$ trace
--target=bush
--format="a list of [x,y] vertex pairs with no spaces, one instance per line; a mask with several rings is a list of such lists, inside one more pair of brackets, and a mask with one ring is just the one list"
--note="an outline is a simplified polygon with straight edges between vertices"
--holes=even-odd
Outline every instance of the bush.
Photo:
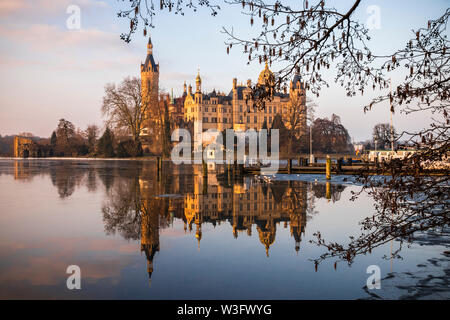
[[137,142],[137,143],[132,140],[127,140],[119,143],[117,147],[117,157],[135,157],[142,156],[143,152],[142,147],[140,142]]
[[113,157],[115,156],[114,147],[114,138],[113,134],[109,128],[107,127],[101,138],[98,140],[97,149],[98,155],[106,157]]

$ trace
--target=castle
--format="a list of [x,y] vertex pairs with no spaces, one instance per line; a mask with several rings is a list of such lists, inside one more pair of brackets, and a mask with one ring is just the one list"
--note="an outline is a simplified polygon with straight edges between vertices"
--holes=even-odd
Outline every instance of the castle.
[[[175,98],[171,95],[169,102],[170,121],[180,124],[198,121],[202,123],[203,130],[214,129],[221,131],[232,128],[236,131],[244,131],[248,129],[259,130],[263,128],[271,128],[276,115],[280,115],[287,129],[293,126],[298,127],[302,130],[306,130],[306,89],[300,75],[296,74],[291,82],[288,93],[276,92],[270,101],[266,101],[264,110],[260,110],[248,102],[251,96],[252,81],[247,79],[247,85],[238,84],[236,77],[232,82],[232,88],[229,94],[213,91],[209,93],[202,92],[202,81],[199,71],[195,79],[195,93],[191,85],[187,86],[185,81],[182,97]],[[147,98],[151,104],[158,103],[159,77],[159,64],[155,63],[153,56],[153,45],[149,37],[146,61],[141,66],[142,95],[144,102]],[[268,79],[275,78],[266,61],[265,67],[258,77],[258,85],[264,85]],[[151,121],[159,121],[148,116],[149,122],[142,131],[142,136],[152,136]],[[293,118],[294,109],[298,116],[294,123]]]

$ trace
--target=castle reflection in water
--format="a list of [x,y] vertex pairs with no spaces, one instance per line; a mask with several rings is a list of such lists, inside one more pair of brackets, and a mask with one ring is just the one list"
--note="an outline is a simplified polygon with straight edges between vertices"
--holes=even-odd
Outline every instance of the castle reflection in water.
[[273,181],[269,183],[257,177],[252,176],[237,178],[229,177],[219,166],[205,177],[201,176],[201,167],[184,165],[176,166],[166,162],[161,170],[157,170],[155,163],[151,161],[91,161],[73,160],[38,162],[28,161],[15,161],[13,174],[15,179],[26,181],[37,175],[49,175],[61,199],[70,197],[78,187],[84,186],[89,191],[95,191],[102,184],[105,190],[105,198],[102,208],[103,219],[106,234],[119,234],[126,239],[140,241],[141,251],[145,253],[149,278],[151,279],[155,255],[160,249],[160,230],[172,226],[174,219],[181,219],[184,223],[184,231],[196,237],[199,248],[202,238],[202,229],[206,224],[219,225],[223,223],[230,223],[235,239],[242,234],[252,235],[252,230],[255,225],[262,248],[269,258],[271,245],[276,241],[277,227],[289,228],[293,244],[293,250],[299,252],[308,219],[314,214],[314,202],[316,198],[326,198],[332,201],[338,201],[345,186],[326,183],[312,183],[301,181]]

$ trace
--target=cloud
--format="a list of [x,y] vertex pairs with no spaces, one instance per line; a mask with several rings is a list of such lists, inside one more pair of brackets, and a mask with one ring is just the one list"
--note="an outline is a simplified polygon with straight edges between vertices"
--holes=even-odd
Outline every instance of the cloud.
[[65,0],[61,1],[47,0],[2,0],[0,3],[0,16],[7,16],[23,18],[32,16],[39,17],[43,15],[47,15],[47,17],[54,14],[65,14],[66,10],[69,5],[78,5],[82,10],[87,9],[103,7],[104,8],[109,6],[105,1],[87,0]]
[[22,11],[27,8],[30,5],[24,1],[14,0],[4,0],[0,2],[0,16],[8,15],[13,13]]
[[18,42],[32,47],[32,49],[47,50],[54,50],[57,48],[63,48],[72,49],[76,47],[86,46],[94,48],[100,47],[103,48],[106,46],[115,46],[121,41],[116,34],[102,31],[94,28],[75,30],[71,30],[52,25],[44,24],[33,24],[26,29],[15,27],[0,26],[0,36],[4,37],[11,41]]
[[116,33],[107,32],[94,28],[86,28],[78,30],[70,30],[57,26],[45,24],[35,24],[26,29],[16,27],[0,25],[0,38],[4,44],[3,48],[1,64],[9,67],[29,65],[41,65],[60,70],[110,70],[120,68],[128,69],[130,65],[137,65],[142,57],[133,51],[133,45],[125,45]]

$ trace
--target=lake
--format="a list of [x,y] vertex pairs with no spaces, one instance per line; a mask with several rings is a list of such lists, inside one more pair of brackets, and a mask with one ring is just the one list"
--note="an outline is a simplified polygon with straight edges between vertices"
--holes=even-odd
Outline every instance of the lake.
[[[358,191],[360,187],[339,175],[327,183],[322,176],[278,175],[266,180],[254,175],[231,181],[218,170],[202,177],[200,167],[165,163],[162,172],[158,172],[154,161],[102,160],[26,160],[0,160],[0,299],[349,299],[384,298],[395,299],[422,298],[426,299],[449,298],[449,256],[442,252],[449,250],[448,234],[424,234],[409,247],[404,247],[401,252],[402,259],[391,259],[390,255],[398,246],[396,240],[374,250],[371,254],[357,257],[353,264],[338,262],[335,270],[333,259],[323,261],[316,270],[313,260],[326,250],[309,241],[318,230],[327,240],[345,243],[350,235],[358,235],[360,231],[359,221],[373,214],[373,200],[365,193],[354,201],[349,201],[352,191]],[[66,283],[68,276],[67,267],[77,265],[81,271],[81,290],[68,290]],[[381,270],[381,289],[368,289],[365,284],[369,276],[366,269],[374,264]]]

